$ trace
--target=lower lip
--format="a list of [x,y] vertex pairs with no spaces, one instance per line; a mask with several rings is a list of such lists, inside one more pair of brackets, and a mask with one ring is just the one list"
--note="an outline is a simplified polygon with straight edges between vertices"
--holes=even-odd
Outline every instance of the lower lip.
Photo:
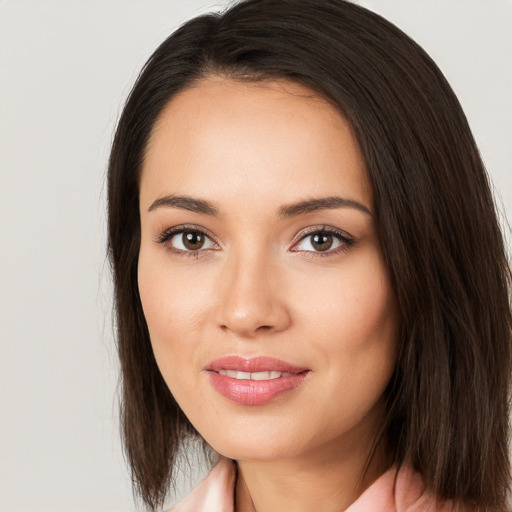
[[269,380],[240,380],[222,375],[213,371],[208,371],[210,381],[215,390],[228,399],[238,404],[245,405],[262,405],[271,401],[281,394],[296,388],[301,384],[309,372],[307,371],[285,377]]

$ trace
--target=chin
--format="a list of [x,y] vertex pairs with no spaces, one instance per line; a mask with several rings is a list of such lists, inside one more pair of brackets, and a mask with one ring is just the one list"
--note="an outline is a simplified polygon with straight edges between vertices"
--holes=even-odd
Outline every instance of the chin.
[[236,460],[269,461],[280,460],[292,458],[301,454],[308,449],[310,443],[305,441],[303,437],[299,439],[289,429],[283,430],[278,428],[252,429],[244,428],[246,429],[228,430],[223,431],[229,435],[219,436],[219,430],[210,436],[204,436],[209,445],[216,451],[225,457]]
[[243,442],[239,444],[235,443],[224,444],[221,446],[212,446],[216,451],[227,458],[239,461],[247,460],[254,461],[274,461],[292,458],[298,453],[293,450],[289,450],[281,445],[273,445],[273,443],[257,443],[259,444]]

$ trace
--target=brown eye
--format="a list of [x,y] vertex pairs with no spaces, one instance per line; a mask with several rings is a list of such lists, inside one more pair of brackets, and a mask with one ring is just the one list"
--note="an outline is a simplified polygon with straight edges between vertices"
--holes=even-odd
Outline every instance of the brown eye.
[[182,234],[182,242],[184,247],[189,250],[193,251],[201,249],[203,246],[205,241],[205,237],[203,233],[196,231],[184,231]]
[[348,249],[354,242],[352,238],[340,231],[332,229],[320,229],[305,236],[293,247],[292,251],[304,252],[334,254],[343,249]]
[[311,245],[318,251],[325,251],[331,248],[333,244],[333,235],[326,233],[317,233],[311,236]]
[[173,251],[179,253],[192,253],[196,254],[211,249],[219,249],[212,239],[202,231],[198,229],[173,228],[163,233],[157,240],[160,243],[164,244]]

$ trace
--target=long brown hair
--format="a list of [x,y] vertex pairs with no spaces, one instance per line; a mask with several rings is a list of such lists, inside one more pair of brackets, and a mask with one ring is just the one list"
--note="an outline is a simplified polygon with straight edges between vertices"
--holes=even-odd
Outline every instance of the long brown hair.
[[118,346],[122,372],[122,433],[136,491],[151,509],[162,504],[173,476],[176,456],[184,439],[198,435],[172,397],[155,363],[137,288],[137,268],[140,238],[138,184],[146,143],[161,111],[175,94],[212,73],[236,80],[258,81],[281,78],[302,83],[330,101],[350,121],[360,145],[373,188],[376,226],[403,322],[397,368],[386,391],[387,417],[381,433],[391,447],[394,464],[411,463],[434,495],[481,508],[504,510],[511,479],[508,446],[512,357],[510,291],[511,276],[486,173],[461,106],[440,70],[425,52],[398,28],[370,11],[343,0],[251,0],[239,2],[224,13],[201,16],[186,23],[163,42],[147,62],[129,96],[118,125],[109,162],[108,181],[109,253],[113,269]]

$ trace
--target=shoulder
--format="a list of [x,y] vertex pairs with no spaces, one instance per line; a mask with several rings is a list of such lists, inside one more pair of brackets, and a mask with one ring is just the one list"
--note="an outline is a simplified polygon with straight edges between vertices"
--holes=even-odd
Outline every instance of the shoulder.
[[[359,497],[345,512],[366,512],[370,510],[378,512],[466,512],[455,507],[451,501],[440,500],[427,491],[420,475],[409,466],[405,466],[398,469],[394,466],[382,475],[362,493]],[[224,457],[220,457],[219,461],[204,480],[185,498],[167,512],[234,512],[234,496],[236,480],[236,467],[233,461]]]
[[229,459],[220,456],[219,461],[202,482],[187,496],[167,512],[234,512],[234,494],[236,478],[236,468],[234,463]]
[[345,512],[365,512],[372,510],[383,512],[455,512],[456,510],[452,502],[438,499],[426,490],[421,475],[413,470],[410,466],[404,466],[398,469],[394,466],[382,475],[369,487],[363,493]]

